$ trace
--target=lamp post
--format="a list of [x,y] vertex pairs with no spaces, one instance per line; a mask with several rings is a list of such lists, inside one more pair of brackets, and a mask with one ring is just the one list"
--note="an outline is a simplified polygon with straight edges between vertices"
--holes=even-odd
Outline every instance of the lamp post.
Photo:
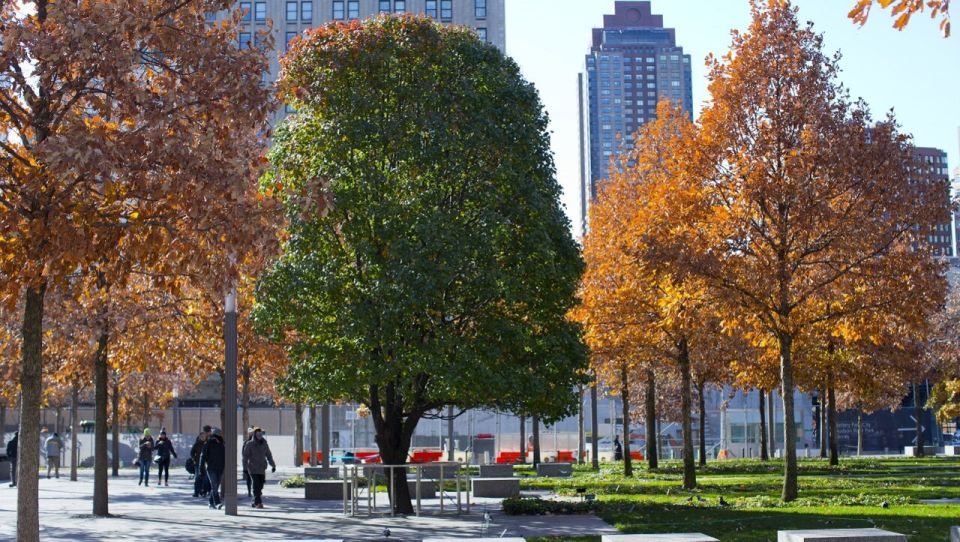
[[224,306],[224,336],[225,346],[224,395],[225,399],[224,410],[224,424],[225,466],[223,476],[224,493],[223,498],[225,515],[237,516],[237,363],[237,294],[236,285],[232,284],[230,291],[226,294]]

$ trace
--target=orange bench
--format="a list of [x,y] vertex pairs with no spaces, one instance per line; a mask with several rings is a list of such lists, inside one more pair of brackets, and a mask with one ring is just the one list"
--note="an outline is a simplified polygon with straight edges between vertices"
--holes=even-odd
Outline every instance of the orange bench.
[[412,453],[410,459],[410,463],[427,463],[439,461],[443,454],[441,451],[424,450],[419,450]]
[[557,456],[557,462],[567,462],[571,463],[575,462],[574,455],[573,451],[558,451]]
[[380,453],[376,451],[365,451],[361,452],[355,452],[355,458],[360,461],[367,463],[381,463]]
[[520,463],[521,456],[521,452],[517,451],[516,452],[510,451],[501,451],[496,459],[496,463],[501,464],[509,464]]
[[[302,455],[303,463],[309,464],[310,460],[310,451],[304,451]],[[323,455],[321,451],[316,451],[316,462],[321,464]]]
[[638,451],[631,451],[630,454],[631,458],[635,460],[641,461],[644,459],[643,454],[642,452]]

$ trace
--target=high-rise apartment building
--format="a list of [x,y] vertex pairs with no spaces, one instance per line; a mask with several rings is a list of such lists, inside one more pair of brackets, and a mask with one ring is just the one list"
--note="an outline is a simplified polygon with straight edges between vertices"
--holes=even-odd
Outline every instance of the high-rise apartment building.
[[581,166],[581,209],[584,233],[587,227],[587,213],[590,202],[596,197],[597,183],[606,178],[610,160],[643,124],[656,118],[657,101],[663,97],[681,105],[692,117],[693,106],[691,60],[676,43],[675,29],[663,27],[663,16],[652,14],[650,1],[616,1],[614,14],[604,16],[603,27],[593,29],[590,52],[586,55],[584,72],[579,75]]
[[[256,46],[259,32],[270,31],[274,39],[275,46],[270,58],[268,73],[264,75],[264,82],[272,82],[277,78],[280,68],[279,59],[285,52],[290,41],[307,29],[334,21],[347,21],[366,18],[380,14],[424,14],[444,23],[466,26],[474,29],[482,39],[505,51],[505,0],[241,0],[234,5],[243,11],[242,26],[238,34],[238,47]],[[211,22],[230,15],[224,13],[207,15]],[[285,112],[281,110],[274,120],[279,120]]]
[[[949,176],[947,160],[947,153],[941,149],[928,147],[914,147],[913,154],[915,161],[914,169],[911,180],[920,186],[924,192],[931,189],[937,191],[937,197],[942,200],[946,215],[949,217],[950,201]],[[954,249],[953,228],[950,220],[944,223],[931,225],[927,233],[927,241],[933,248],[935,255],[950,258],[956,255]]]

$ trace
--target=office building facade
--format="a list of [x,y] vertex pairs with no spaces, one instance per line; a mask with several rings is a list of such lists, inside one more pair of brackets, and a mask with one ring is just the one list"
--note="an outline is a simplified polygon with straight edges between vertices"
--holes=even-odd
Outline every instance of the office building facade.
[[[950,183],[947,159],[947,153],[941,149],[929,147],[914,147],[913,152],[915,164],[911,179],[913,183],[918,184],[924,192],[931,190],[937,191],[936,197],[942,200],[945,209],[950,210]],[[954,227],[950,221],[937,224],[932,224],[927,231],[927,242],[932,248],[935,256],[951,258],[956,256],[955,250]],[[949,217],[952,213],[948,211],[944,213]]]
[[585,59],[584,71],[579,75],[581,170],[580,188],[582,227],[586,233],[589,204],[596,197],[598,183],[607,178],[610,160],[627,145],[640,127],[656,117],[656,108],[659,100],[664,97],[681,106],[692,117],[693,108],[691,59],[676,42],[675,29],[663,27],[663,16],[653,14],[650,1],[616,1],[614,14],[604,15],[603,27],[593,29],[591,48]]

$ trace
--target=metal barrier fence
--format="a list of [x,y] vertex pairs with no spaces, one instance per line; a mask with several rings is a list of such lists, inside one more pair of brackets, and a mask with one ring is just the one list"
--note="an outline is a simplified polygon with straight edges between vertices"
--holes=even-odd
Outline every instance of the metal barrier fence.
[[[415,503],[414,509],[417,516],[421,515],[423,510],[422,501],[424,483],[435,484],[439,499],[439,513],[445,513],[445,502],[448,498],[452,500],[455,493],[455,514],[470,513],[470,473],[460,462],[435,462],[433,463],[416,463],[397,465],[365,464],[349,464],[341,466],[341,477],[343,481],[343,514],[349,516],[358,516],[362,511],[361,503],[366,500],[366,516],[383,513],[379,508],[377,502],[377,487],[380,476],[384,476],[387,482],[389,515],[396,516],[394,505],[396,494],[395,469],[406,469],[405,479],[407,484],[411,481],[415,482],[413,498]],[[444,482],[454,481],[454,491],[447,491]],[[361,476],[366,483],[361,488]],[[445,477],[445,470],[453,475]],[[410,477],[411,469],[414,473],[412,481]],[[435,471],[439,476],[431,476]]]

